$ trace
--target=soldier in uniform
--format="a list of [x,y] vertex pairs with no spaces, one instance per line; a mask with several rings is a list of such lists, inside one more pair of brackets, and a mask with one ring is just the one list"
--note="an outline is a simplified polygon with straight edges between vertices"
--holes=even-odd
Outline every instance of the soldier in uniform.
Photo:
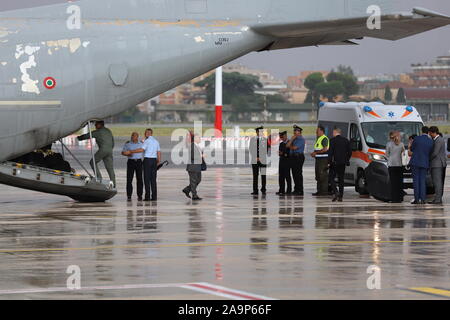
[[252,195],[258,195],[259,175],[261,175],[262,185],[261,192],[264,196],[266,193],[266,176],[267,158],[269,147],[268,140],[263,136],[262,132],[264,129],[262,126],[255,129],[256,131],[256,137],[252,138],[250,142],[250,152],[251,160],[253,175],[253,191]]
[[317,140],[314,147],[314,151],[311,155],[315,160],[315,173],[317,184],[317,192],[312,194],[314,196],[328,196],[328,165],[329,165],[328,161],[329,139],[325,134],[325,130],[323,126],[319,126],[316,131]]
[[[95,155],[95,163],[97,175],[97,179],[102,179],[101,173],[98,167],[98,162],[103,161],[106,169],[108,173],[110,179],[113,183],[115,188],[116,184],[116,179],[113,164],[113,158],[114,138],[112,133],[109,129],[105,127],[104,121],[96,121],[95,125],[96,129],[92,133],[92,137],[95,138],[99,149]],[[88,133],[78,137],[78,140],[81,141],[90,139],[90,134]],[[90,162],[91,167],[94,169],[94,164],[92,160]]]
[[294,134],[292,138],[288,141],[287,146],[290,150],[289,158],[290,164],[290,168],[295,185],[293,194],[297,196],[304,196],[303,177],[303,167],[305,160],[305,155],[304,155],[306,144],[305,138],[302,135],[303,129],[296,125],[294,125]]
[[133,181],[134,175],[136,175],[137,185],[137,191],[138,201],[142,201],[143,189],[143,153],[134,153],[129,156],[128,151],[132,151],[143,147],[143,143],[139,141],[139,134],[136,132],[132,132],[131,140],[126,143],[123,148],[122,155],[126,156],[128,157],[127,166],[127,195],[128,201],[131,201],[132,196],[133,192]]
[[[288,141],[287,134],[287,130],[278,134],[280,135],[279,156],[279,191],[276,195],[284,195],[292,193],[292,181],[291,177],[289,155],[290,157],[290,150],[287,146]],[[287,190],[285,189],[287,185]]]

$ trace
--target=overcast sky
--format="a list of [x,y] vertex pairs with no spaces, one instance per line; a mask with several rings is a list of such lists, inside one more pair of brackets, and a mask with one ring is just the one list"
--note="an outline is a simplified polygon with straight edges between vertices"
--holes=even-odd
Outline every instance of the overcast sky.
[[[411,63],[424,62],[430,62],[440,55],[447,55],[450,51],[450,26],[394,42],[371,39],[360,40],[360,46],[330,46],[302,48],[260,53],[254,53],[237,60],[243,64],[250,67],[265,70],[280,78],[284,78],[289,75],[295,75],[302,70],[328,70],[340,64],[352,66],[358,75],[367,75],[383,73],[394,73],[409,72]],[[422,7],[450,15],[450,0],[400,0],[398,9],[402,11],[409,11],[414,7]]]

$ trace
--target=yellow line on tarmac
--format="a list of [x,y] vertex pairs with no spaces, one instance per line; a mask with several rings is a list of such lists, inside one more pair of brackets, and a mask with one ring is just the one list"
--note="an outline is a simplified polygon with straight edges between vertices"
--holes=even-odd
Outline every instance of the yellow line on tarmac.
[[164,248],[196,247],[221,247],[225,246],[229,247],[250,246],[291,246],[318,245],[345,245],[368,244],[402,244],[406,243],[413,244],[429,244],[450,243],[450,240],[429,240],[407,241],[402,241],[329,241],[307,242],[296,241],[294,242],[259,242],[251,243],[253,242],[239,243],[189,243],[167,244],[157,244],[151,245],[147,244],[137,245],[119,245],[103,246],[83,247],[53,248],[35,248],[13,249],[0,249],[0,253],[10,253],[33,252],[43,252],[66,251],[100,250],[101,249],[141,249]]
[[450,292],[449,290],[439,289],[428,287],[417,287],[413,288],[410,288],[407,290],[420,293],[429,294],[442,297],[450,298]]

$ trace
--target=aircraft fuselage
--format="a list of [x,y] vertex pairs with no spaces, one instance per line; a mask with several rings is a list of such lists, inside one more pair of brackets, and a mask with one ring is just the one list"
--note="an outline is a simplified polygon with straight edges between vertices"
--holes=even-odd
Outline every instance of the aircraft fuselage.
[[[83,1],[0,13],[0,151],[0,161],[10,159],[50,143],[79,129],[82,124],[91,119],[101,119],[121,112],[193,78],[250,52],[264,48],[271,42],[271,38],[255,34],[242,19],[202,19],[200,13],[172,13],[166,1]],[[195,5],[191,8],[179,7],[194,12],[202,11],[202,6]],[[256,0],[260,3],[269,2]]]

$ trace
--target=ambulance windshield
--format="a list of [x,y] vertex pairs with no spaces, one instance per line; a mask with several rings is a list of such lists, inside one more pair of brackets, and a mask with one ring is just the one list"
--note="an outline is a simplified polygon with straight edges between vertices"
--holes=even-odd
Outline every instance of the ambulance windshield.
[[391,131],[400,131],[402,136],[402,141],[407,147],[409,137],[413,135],[419,135],[423,124],[418,122],[373,122],[371,123],[362,123],[362,127],[364,136],[366,142],[369,147],[374,148],[385,149],[388,141],[389,141],[389,135]]

